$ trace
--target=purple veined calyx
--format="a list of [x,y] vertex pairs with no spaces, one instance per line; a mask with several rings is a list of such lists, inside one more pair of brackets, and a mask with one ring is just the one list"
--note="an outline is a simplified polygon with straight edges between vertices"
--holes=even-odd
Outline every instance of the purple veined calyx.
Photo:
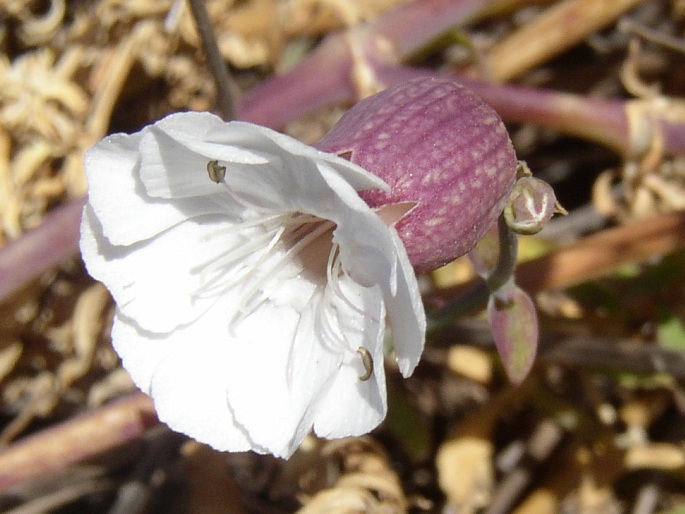
[[359,347],[357,350],[360,356],[365,370],[364,374],[360,375],[359,378],[360,381],[368,381],[373,374],[374,369],[374,365],[372,357],[369,351],[364,347]]
[[217,184],[223,182],[226,174],[226,166],[220,166],[218,160],[210,160],[207,164],[206,168],[210,179]]

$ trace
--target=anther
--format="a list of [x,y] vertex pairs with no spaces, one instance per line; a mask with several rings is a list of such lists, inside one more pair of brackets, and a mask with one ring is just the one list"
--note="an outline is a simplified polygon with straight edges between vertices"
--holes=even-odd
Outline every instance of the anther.
[[374,365],[372,357],[369,351],[364,347],[359,347],[357,350],[362,360],[363,365],[365,370],[364,374],[359,376],[359,381],[366,381],[370,379],[373,374],[374,369]]
[[218,160],[212,160],[207,163],[207,170],[209,177],[212,181],[216,183],[220,183],[224,180],[226,173],[226,166],[220,166]]

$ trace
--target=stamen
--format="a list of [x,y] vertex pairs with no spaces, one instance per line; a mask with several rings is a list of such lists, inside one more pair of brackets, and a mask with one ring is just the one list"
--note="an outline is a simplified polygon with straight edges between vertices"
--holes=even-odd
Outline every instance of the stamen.
[[209,241],[215,237],[236,233],[242,233],[246,229],[258,226],[266,226],[270,225],[281,226],[279,225],[294,223],[294,221],[289,221],[290,215],[276,214],[270,214],[242,220],[241,218],[235,219],[231,219],[231,225],[223,225],[219,227],[214,231],[205,235],[202,239],[203,242]]
[[361,359],[365,370],[364,374],[360,375],[359,378],[360,381],[366,381],[370,379],[373,374],[374,370],[374,363],[371,355],[369,351],[364,347],[362,346],[357,349],[357,352],[361,357]]
[[218,184],[222,184],[235,202],[247,210],[259,210],[244,201],[236,195],[225,180],[227,167],[220,165],[218,160],[211,160],[206,164],[206,169],[210,180]]
[[[269,268],[261,271],[260,277],[252,281],[245,282],[250,288],[243,292],[243,300],[237,311],[241,314],[238,320],[243,318],[256,308],[255,301],[259,304],[267,298],[267,295],[262,294],[258,299],[254,298],[263,284],[271,278],[274,271],[293,259],[306,248],[334,226],[332,222],[319,220],[320,225],[314,229],[310,231],[289,248],[278,258],[274,262],[270,263]],[[296,233],[302,229],[299,225],[292,233]]]
[[[244,244],[237,245],[235,239],[227,252],[201,266],[200,286],[194,296],[198,298],[218,296],[241,284],[243,288],[234,318],[229,321],[229,327],[234,327],[268,299],[271,292],[264,290],[265,283],[279,275],[283,266],[294,259],[336,226],[333,222],[306,213],[260,214],[260,210],[236,194],[226,182],[226,166],[221,166],[217,159],[207,162],[207,172],[210,180],[223,185],[232,199],[249,213],[253,213],[257,216],[234,220],[231,224],[205,236],[205,240],[236,233],[241,233],[240,239]],[[376,323],[381,322],[353,302],[342,289],[340,277],[345,275],[339,245],[332,242],[325,268],[326,282],[315,308],[315,317],[322,340],[330,342],[332,351],[337,351],[341,348],[360,355],[365,371],[359,377],[359,381],[367,381],[372,377],[374,370],[373,357],[363,345],[354,350],[342,329],[340,315],[334,301],[339,298],[355,313]],[[284,250],[274,256],[274,252],[280,242],[284,242]],[[245,231],[257,227],[257,234],[244,236]],[[243,265],[229,274],[230,268]],[[271,256],[276,257],[269,262]]]
[[194,297],[199,298],[216,296],[225,292],[238,282],[239,277],[232,275],[230,281],[226,280],[228,270],[236,264],[240,264],[244,259],[260,249],[269,241],[271,234],[267,233],[255,238],[243,245],[235,247],[230,251],[204,265],[200,275],[200,288],[195,292]]
[[338,244],[334,244],[329,256],[327,267],[327,282],[331,287],[337,296],[341,298],[351,309],[360,315],[377,323],[380,323],[380,320],[371,315],[353,303],[352,301],[341,288],[339,279],[340,275],[345,273],[343,269]]
[[224,181],[226,173],[226,166],[219,165],[218,160],[212,160],[207,163],[207,170],[210,180],[218,184]]
[[[261,216],[241,222],[235,222],[229,226],[220,228],[204,237],[202,241],[208,241],[214,238],[244,231],[255,226],[263,226],[265,232],[251,237],[243,237],[244,244],[236,245],[222,255],[199,266],[195,269],[201,269],[200,288],[195,294],[195,298],[205,298],[222,294],[253,274],[255,269],[261,265],[289,228],[295,227],[294,231],[299,231],[308,224],[314,222],[321,222],[320,218],[299,213],[282,214]],[[241,273],[231,275],[231,280],[221,280],[227,276],[226,271],[258,251],[261,255],[257,260],[252,262]]]
[[323,301],[319,303],[317,311],[317,318],[321,323],[321,333],[323,337],[329,340],[332,344],[332,349],[342,348],[352,349],[339,328],[339,321],[331,300],[331,289],[325,286],[323,294]]

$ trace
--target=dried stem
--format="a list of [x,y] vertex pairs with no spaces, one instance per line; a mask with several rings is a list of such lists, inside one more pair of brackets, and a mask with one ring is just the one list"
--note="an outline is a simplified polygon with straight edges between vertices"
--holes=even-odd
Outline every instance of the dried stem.
[[[676,212],[655,217],[607,230],[585,238],[580,241],[533,260],[518,264],[516,272],[516,281],[523,290],[533,293],[549,289],[563,289],[607,274],[624,264],[642,262],[656,256],[664,255],[685,247],[685,212]],[[476,286],[481,280],[475,279],[466,284],[440,291],[433,297],[427,297],[427,304],[444,304],[446,298],[451,299]]]
[[230,74],[219,49],[212,23],[205,5],[205,0],[188,0],[198,31],[209,67],[214,79],[217,93],[217,102],[221,116],[226,120],[234,120],[236,111],[235,100],[237,88]]
[[550,334],[543,339],[542,346],[541,358],[548,361],[566,364],[570,366],[588,369],[632,373],[647,375],[661,373],[668,375],[679,381],[685,380],[685,355],[680,351],[669,350],[657,345],[647,345],[640,341],[621,340],[584,336],[570,337],[559,340]]
[[158,423],[151,399],[142,393],[135,393],[125,398],[76,418],[42,431],[10,446],[0,452],[0,492],[15,485],[38,476],[63,469],[70,465],[114,448],[141,435],[147,430]]
[[683,39],[666,34],[661,31],[652,29],[647,27],[635,20],[624,18],[619,21],[618,27],[623,32],[635,34],[641,38],[655,43],[671,50],[685,54],[685,42]]
[[509,36],[503,39],[489,49],[483,59],[483,63],[488,73],[487,79],[497,82],[504,82],[520,75],[554,57],[570,47],[582,41],[589,35],[611,23],[628,10],[645,0],[616,0],[605,2],[594,0],[564,0],[552,6]]
[[576,243],[519,266],[516,273],[517,283],[523,288],[532,292],[548,289],[562,289],[609,273],[621,265],[629,263],[642,262],[655,256],[664,255],[685,247],[685,212],[676,212],[625,225],[587,237]]
[[41,225],[0,249],[0,301],[4,300],[20,288],[40,274],[76,252],[79,235],[79,229],[81,214],[85,200],[81,198],[61,206],[47,216]]

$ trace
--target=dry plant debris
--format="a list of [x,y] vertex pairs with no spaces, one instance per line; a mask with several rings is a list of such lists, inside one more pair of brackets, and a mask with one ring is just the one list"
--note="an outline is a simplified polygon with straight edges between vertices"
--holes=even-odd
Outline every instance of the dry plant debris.
[[[654,119],[685,125],[685,2],[678,0],[602,2],[579,0],[510,1],[513,10],[491,13],[432,42],[412,56],[414,65],[536,87],[542,86],[590,98],[629,99],[628,118],[650,141],[641,155],[618,155],[597,145],[524,123],[510,124],[519,154],[537,174],[553,183],[570,216],[522,244],[534,260],[521,266],[520,282],[537,297],[543,315],[541,356],[532,377],[516,390],[506,384],[480,316],[459,320],[434,337],[415,376],[401,384],[390,369],[390,416],[378,432],[361,439],[326,442],[310,439],[289,462],[248,454],[224,455],[170,434],[157,424],[148,400],[135,392],[110,345],[108,337],[113,306],[105,288],[91,281],[76,258],[46,273],[0,305],[0,508],[1,512],[188,512],[195,513],[300,512],[304,514],[433,512],[454,513],[685,513],[685,162],[685,156],[667,153]],[[212,110],[216,96],[188,5],[178,0],[0,0],[0,248],[40,224],[51,210],[86,193],[82,162],[84,150],[111,131],[130,131],[177,110]],[[325,35],[356,28],[410,2],[403,0],[207,0],[220,49],[243,91],[304,59]],[[427,301],[437,303],[457,293],[473,276],[462,262],[426,278]],[[288,124],[288,130],[312,142],[344,111],[345,105],[333,105]],[[558,18],[576,16],[566,31]],[[11,470],[16,481],[8,482],[3,470]]]

